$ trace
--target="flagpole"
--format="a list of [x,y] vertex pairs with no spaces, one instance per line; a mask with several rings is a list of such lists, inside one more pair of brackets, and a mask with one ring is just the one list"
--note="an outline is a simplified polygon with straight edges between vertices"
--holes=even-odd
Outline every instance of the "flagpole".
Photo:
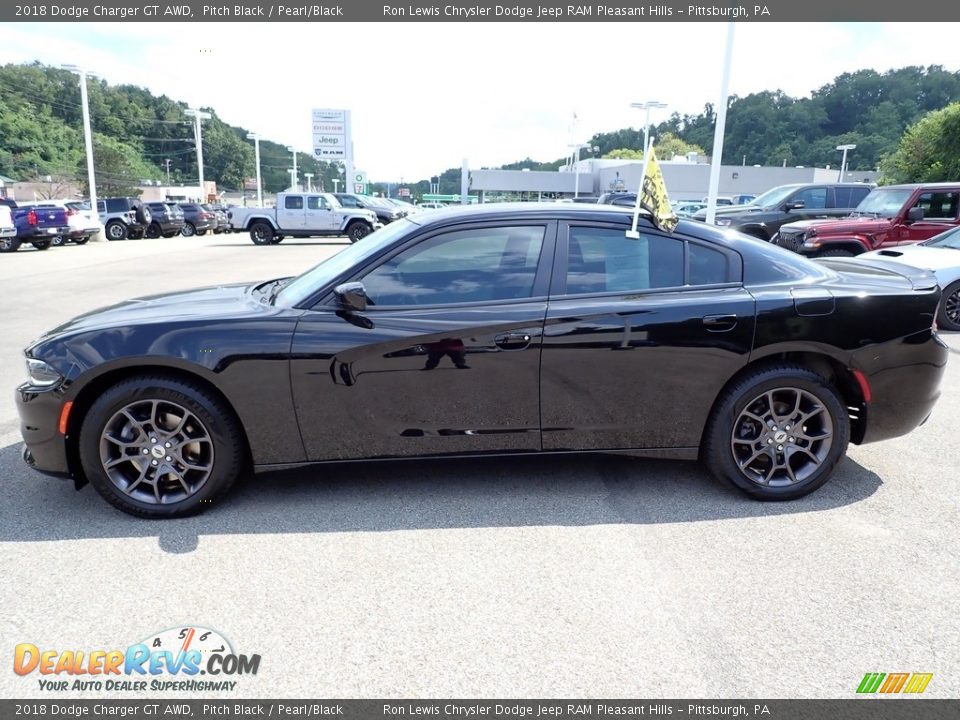
[[635,205],[631,229],[625,233],[627,237],[633,239],[639,239],[639,234],[637,230],[639,215],[641,207],[641,201],[647,166],[648,165],[650,140],[649,132],[650,122],[650,113],[652,108],[665,108],[667,104],[655,101],[649,101],[641,103],[632,103],[631,107],[642,109],[646,110],[644,125],[644,144],[640,182]]

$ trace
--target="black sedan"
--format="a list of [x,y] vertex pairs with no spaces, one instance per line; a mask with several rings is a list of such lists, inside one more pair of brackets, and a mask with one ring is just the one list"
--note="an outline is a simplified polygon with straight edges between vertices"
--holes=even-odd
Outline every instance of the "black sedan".
[[948,352],[933,327],[940,291],[931,273],[880,260],[847,259],[816,262],[737,233],[686,221],[668,234],[641,217],[639,240],[626,237],[632,212],[608,206],[528,204],[517,206],[459,208],[400,219],[295,278],[217,287],[143,298],[78,317],[41,338],[26,350],[29,380],[16,391],[27,464],[46,473],[73,476],[78,487],[89,481],[108,501],[126,512],[147,517],[172,517],[197,512],[227,491],[242,472],[355,459],[470,456],[528,453],[609,452],[702,460],[712,473],[758,499],[796,499],[825,483],[850,442],[866,443],[904,435],[925,421],[936,402]]

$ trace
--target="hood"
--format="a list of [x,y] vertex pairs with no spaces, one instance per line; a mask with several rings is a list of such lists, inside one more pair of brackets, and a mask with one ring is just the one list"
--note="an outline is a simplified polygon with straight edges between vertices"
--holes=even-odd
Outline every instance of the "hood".
[[869,216],[861,216],[838,219],[823,219],[796,221],[783,225],[780,230],[781,234],[803,230],[816,229],[818,235],[849,233],[859,234],[863,233],[870,234],[890,227],[892,220],[888,218],[877,218]]
[[882,259],[900,262],[915,267],[933,270],[939,270],[951,267],[960,267],[960,250],[945,248],[939,248],[916,244],[912,245],[903,245],[864,253],[861,257]]
[[214,286],[132,299],[80,315],[49,331],[32,343],[30,347],[54,338],[109,328],[122,328],[174,320],[179,322],[200,321],[212,318],[224,318],[245,316],[273,307],[260,302],[258,295],[250,292],[263,283],[242,283],[238,284]]

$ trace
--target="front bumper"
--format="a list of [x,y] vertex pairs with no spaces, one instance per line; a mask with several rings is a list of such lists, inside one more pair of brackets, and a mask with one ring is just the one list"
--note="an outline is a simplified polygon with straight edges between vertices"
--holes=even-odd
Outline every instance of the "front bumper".
[[71,475],[67,455],[67,437],[59,433],[58,426],[60,415],[63,405],[63,391],[59,389],[46,389],[40,390],[28,384],[22,384],[15,392],[15,399],[20,422],[21,434],[25,443],[24,459],[30,467],[43,473],[62,477]]

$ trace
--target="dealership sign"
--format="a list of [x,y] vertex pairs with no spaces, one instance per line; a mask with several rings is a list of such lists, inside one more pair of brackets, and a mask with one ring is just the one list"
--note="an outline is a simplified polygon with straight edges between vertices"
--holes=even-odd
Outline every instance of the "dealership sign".
[[352,149],[350,119],[350,111],[341,109],[313,109],[312,114],[312,133],[314,157],[321,160],[330,161],[348,161],[352,159]]

